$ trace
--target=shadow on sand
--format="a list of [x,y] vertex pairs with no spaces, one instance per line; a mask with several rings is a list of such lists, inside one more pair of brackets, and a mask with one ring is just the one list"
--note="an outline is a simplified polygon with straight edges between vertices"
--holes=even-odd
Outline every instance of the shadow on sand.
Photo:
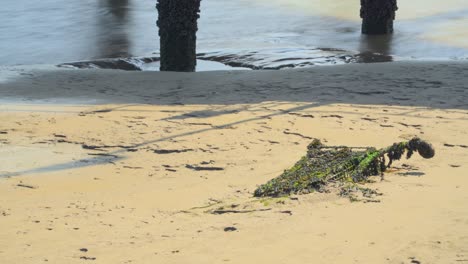
[[[89,99],[101,104],[189,105],[218,105],[220,109],[201,111],[197,110],[189,113],[177,113],[168,119],[176,120],[192,117],[200,118],[218,116],[244,111],[252,111],[245,105],[269,102],[280,105],[284,102],[296,103],[300,105],[279,110],[272,110],[267,114],[231,122],[215,127],[208,127],[166,137],[157,138],[129,146],[135,149],[155,143],[244,123],[266,119],[275,116],[310,110],[320,106],[332,104],[343,104],[366,105],[366,107],[379,107],[392,115],[388,108],[401,106],[406,107],[429,108],[445,109],[445,111],[468,110],[468,96],[465,82],[461,76],[468,71],[468,63],[392,63],[385,64],[336,66],[284,71],[265,71],[253,72],[249,71],[181,73],[133,72],[102,70],[63,70],[33,71],[29,74],[24,74],[3,83],[0,89],[0,95],[3,99],[14,98],[29,101],[52,101],[56,99]],[[122,159],[127,150],[121,148],[105,153],[114,157],[94,157],[89,159],[28,170],[15,173],[15,175],[56,171],[72,168],[91,166]],[[126,111],[126,105],[97,110],[96,113],[106,113],[114,111]],[[238,105],[240,110],[231,110]],[[408,111],[405,115],[410,115],[412,111]],[[11,176],[6,173],[0,176]]]

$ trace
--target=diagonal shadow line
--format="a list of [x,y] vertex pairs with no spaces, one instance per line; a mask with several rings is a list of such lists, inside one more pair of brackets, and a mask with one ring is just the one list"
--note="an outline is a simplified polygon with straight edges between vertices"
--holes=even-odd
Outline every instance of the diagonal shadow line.
[[103,157],[85,158],[69,162],[62,163],[41,167],[33,169],[16,172],[4,172],[0,173],[0,178],[4,177],[8,177],[19,176],[27,174],[40,173],[59,171],[76,168],[81,168],[93,166],[98,165],[113,163],[120,160],[124,159],[124,157],[114,156],[116,157]]
[[[187,132],[171,136],[161,138],[133,145],[132,148],[136,148],[163,141],[172,139],[196,134],[212,130],[225,128],[231,126],[249,122],[256,121],[275,116],[281,115],[314,107],[319,107],[325,104],[319,103],[313,103],[305,105],[295,107],[285,110],[281,110],[274,113],[251,118],[233,122],[222,125],[216,126],[216,128],[210,128],[200,129],[195,131]],[[109,154],[118,154],[127,150],[117,150],[119,151],[112,152]]]
[[[86,111],[74,110],[47,110],[33,109],[35,110],[27,109],[20,109],[22,108],[16,109],[0,109],[0,113],[7,112],[32,112],[32,111],[36,113],[56,113],[73,114],[77,113],[88,114],[96,114],[110,112],[114,111],[118,111],[125,108],[135,106],[139,106],[139,104],[125,104],[127,105],[123,105],[112,107],[107,107],[100,109]],[[72,105],[69,107],[86,107],[91,106],[93,105]],[[34,106],[40,106],[38,105],[31,105]],[[131,111],[133,110],[124,110],[127,111]],[[60,105],[58,106],[62,107],[64,106]],[[133,111],[138,111],[139,110],[135,110]]]
[[86,111],[82,111],[80,112],[86,115],[87,114],[95,114],[111,112],[129,107],[136,106],[140,106],[137,104],[124,104],[126,105],[122,105],[111,107],[107,107],[100,109]]
[[[73,114],[83,114],[87,115],[104,113],[113,112],[140,112],[144,113],[148,112],[152,113],[161,111],[159,110],[131,109],[125,109],[125,108],[137,106],[146,106],[143,104],[127,104],[119,106],[111,107],[105,107],[93,110],[69,110],[71,111],[63,110],[54,110],[24,109],[0,109],[0,113],[18,113],[22,112],[47,113]],[[94,105],[70,105],[70,107],[85,107],[92,106]],[[239,108],[243,111],[246,110],[252,112],[256,110],[251,110],[247,107],[243,107]],[[216,110],[225,108],[225,106],[219,106],[210,110]],[[170,119],[174,119],[174,117],[169,117],[158,120],[161,121],[165,121]],[[286,103],[281,103],[275,104],[271,103],[266,105],[278,106]],[[180,110],[175,112],[182,112],[181,116],[189,117],[191,116],[184,115],[185,111]],[[240,111],[238,109],[234,109],[231,111]],[[66,107],[66,105],[60,105],[60,107]],[[36,104],[31,106],[37,106]],[[201,112],[206,110],[200,110]],[[23,106],[28,106],[26,105],[20,105]],[[229,114],[228,112],[225,114]]]
[[[128,151],[125,149],[120,149],[118,150],[106,153],[107,157],[97,157],[86,159],[82,159],[75,161],[57,164],[11,173],[0,173],[0,177],[7,177],[23,175],[27,174],[40,173],[60,171],[68,169],[80,168],[94,166],[113,162],[125,159],[125,157],[117,155]],[[211,127],[197,130],[160,138],[129,146],[129,148],[138,148],[158,142],[160,142],[176,138],[192,135],[223,128],[254,121],[262,120],[266,118],[287,114],[291,112],[300,111],[306,109],[319,107],[327,104],[324,103],[312,103],[283,110],[282,110],[269,114],[233,122],[218,126],[215,128]]]

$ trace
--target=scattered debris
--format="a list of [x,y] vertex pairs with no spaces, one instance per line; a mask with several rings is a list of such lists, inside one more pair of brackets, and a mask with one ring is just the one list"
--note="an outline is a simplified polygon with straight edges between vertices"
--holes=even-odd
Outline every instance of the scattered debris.
[[87,260],[94,260],[92,261],[96,260],[96,257],[91,257],[81,256],[80,259]]
[[325,118],[336,118],[340,119],[344,118],[344,117],[340,115],[333,114],[331,115],[325,115],[320,117]]
[[191,169],[197,171],[221,171],[225,169],[221,167],[208,167],[196,166],[187,164],[185,167],[189,169]]
[[291,217],[293,215],[291,210],[283,210],[285,211],[281,211],[278,213],[289,214]]
[[119,158],[119,156],[111,154],[103,153],[88,153],[88,155],[95,156],[102,156],[106,157]]
[[224,230],[226,232],[232,232],[237,230],[237,228],[233,227],[225,227]]
[[154,153],[159,154],[168,154],[177,153],[181,153],[193,151],[195,150],[191,149],[179,149],[181,150],[175,149],[159,149],[157,150],[153,150]]
[[139,150],[135,148],[127,148],[126,150],[129,152],[136,152]]
[[[339,196],[346,197],[352,202],[360,201],[367,202],[379,202],[381,201],[374,198],[378,196],[384,195],[383,194],[373,189],[358,186],[354,184],[349,184],[351,185],[346,185],[340,188]],[[358,197],[358,194],[362,195],[360,196],[362,197]]]
[[311,137],[305,136],[299,133],[293,132],[288,131],[290,130],[286,130],[282,132],[285,134],[290,135],[294,135],[299,136],[306,139],[314,139]]
[[315,116],[310,114],[303,114],[292,112],[291,112],[287,114],[292,115],[293,115],[301,117],[314,118],[315,118]]
[[421,125],[413,125],[400,122],[396,124],[399,124],[406,127],[410,127],[419,128],[423,126]]
[[143,169],[143,167],[139,167],[129,166],[123,166],[123,168],[130,169]]
[[269,211],[272,209],[270,208],[265,208],[267,209],[263,209],[247,210],[234,210],[230,209],[226,210],[222,209],[217,209],[210,212],[213,214],[219,215],[231,213],[238,214],[245,213],[260,212]]
[[455,147],[468,148],[468,146],[466,145],[460,145],[462,144],[458,145],[446,143],[444,143],[444,146],[447,147]]
[[[100,145],[102,146],[92,145],[82,144],[82,148],[84,149],[93,150],[101,150],[101,152],[103,148],[116,148],[131,149],[133,150],[134,148],[133,146],[115,145]],[[71,143],[73,142],[68,142]]]
[[409,263],[414,264],[421,264],[421,261],[420,261],[413,257],[408,258],[411,259],[411,262]]
[[16,185],[19,187],[20,187],[32,189],[36,189],[39,187],[35,186],[29,185],[21,183]]

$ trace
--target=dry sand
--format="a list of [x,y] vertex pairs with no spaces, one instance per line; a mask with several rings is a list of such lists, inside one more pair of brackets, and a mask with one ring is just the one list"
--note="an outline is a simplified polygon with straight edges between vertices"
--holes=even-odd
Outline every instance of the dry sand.
[[[385,64],[351,65],[280,71],[250,71],[187,73],[129,72],[109,70],[58,70],[47,67],[4,67],[0,69],[0,93],[3,103],[0,107],[0,263],[357,263],[468,263],[468,88],[468,64],[449,62],[417,63],[400,62]],[[332,193],[317,193],[277,199],[253,199],[252,194],[256,186],[278,175],[301,157],[312,138],[319,138],[331,145],[370,146],[382,147],[416,134],[432,142],[437,155],[429,161],[418,156],[395,163],[396,169],[383,180],[367,185],[384,193],[379,203],[351,202]],[[238,213],[212,214],[221,207]],[[212,170],[193,170],[197,167]]]

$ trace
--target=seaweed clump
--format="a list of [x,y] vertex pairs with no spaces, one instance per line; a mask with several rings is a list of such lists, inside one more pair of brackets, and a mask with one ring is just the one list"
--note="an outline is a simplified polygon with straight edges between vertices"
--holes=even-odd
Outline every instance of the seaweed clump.
[[428,159],[434,156],[435,152],[431,144],[416,137],[408,141],[396,143],[386,148],[378,149],[370,147],[368,148],[352,148],[344,146],[327,146],[322,144],[319,139],[314,139],[312,143],[308,145],[307,154],[300,159],[293,167],[285,171],[279,176],[258,187],[254,193],[254,197],[275,197],[293,194],[302,194],[323,189],[326,184],[335,182],[350,183],[359,183],[364,182],[371,176],[383,175],[387,168],[392,165],[393,161],[401,159],[404,153],[406,153],[406,158],[410,158],[416,151],[424,158]]

